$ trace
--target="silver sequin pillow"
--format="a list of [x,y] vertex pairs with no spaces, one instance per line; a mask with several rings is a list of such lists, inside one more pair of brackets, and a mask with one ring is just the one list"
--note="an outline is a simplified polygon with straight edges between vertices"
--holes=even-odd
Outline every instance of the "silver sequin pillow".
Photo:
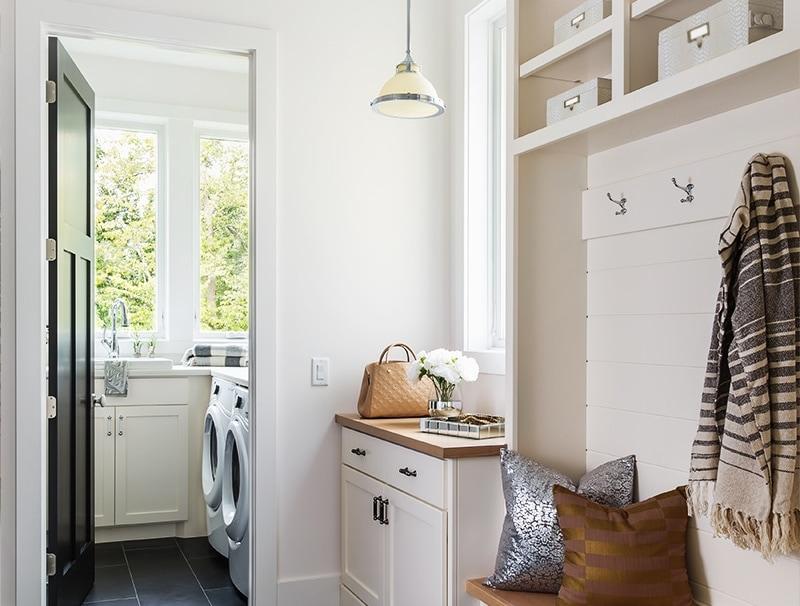
[[635,457],[631,456],[609,462],[584,475],[577,486],[570,478],[514,451],[505,449],[501,454],[501,472],[507,513],[503,525],[494,574],[485,581],[488,586],[498,589],[539,593],[558,593],[563,575],[564,545],[553,497],[553,486],[558,485],[580,493],[597,502],[612,507],[622,507],[633,502]]

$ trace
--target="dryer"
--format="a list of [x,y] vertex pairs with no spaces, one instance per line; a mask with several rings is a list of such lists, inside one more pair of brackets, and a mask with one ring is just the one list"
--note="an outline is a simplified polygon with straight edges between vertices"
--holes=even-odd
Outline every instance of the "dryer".
[[214,377],[212,381],[211,395],[204,422],[202,464],[202,486],[206,506],[207,528],[209,542],[213,548],[223,556],[228,557],[229,546],[223,520],[222,503],[222,495],[224,468],[225,438],[232,418],[235,401],[235,386],[231,383]]
[[251,490],[250,479],[249,424],[249,393],[246,388],[240,387],[235,390],[233,417],[229,426],[225,441],[224,468],[222,492],[222,507],[225,530],[228,540],[230,578],[236,588],[244,595],[249,595],[249,540],[250,500]]

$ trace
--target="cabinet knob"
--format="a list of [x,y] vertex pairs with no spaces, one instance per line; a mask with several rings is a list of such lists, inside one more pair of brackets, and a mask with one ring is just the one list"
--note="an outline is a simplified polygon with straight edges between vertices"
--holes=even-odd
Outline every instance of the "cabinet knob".
[[366,456],[366,451],[360,448],[353,448],[355,449],[351,449],[351,453],[358,456]]
[[407,467],[406,467],[399,469],[399,473],[400,473],[408,477],[417,477],[417,471],[415,470],[411,470]]

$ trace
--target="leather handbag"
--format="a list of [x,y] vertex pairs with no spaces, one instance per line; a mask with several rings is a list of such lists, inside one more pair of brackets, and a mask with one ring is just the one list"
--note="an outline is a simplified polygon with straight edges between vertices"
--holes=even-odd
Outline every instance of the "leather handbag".
[[[435,390],[432,382],[426,377],[414,385],[407,377],[407,370],[412,360],[416,360],[416,355],[408,345],[401,343],[393,343],[383,350],[377,362],[370,363],[365,367],[358,403],[358,413],[365,418],[383,418],[422,417],[428,415],[428,401],[435,398]],[[389,361],[389,351],[394,348],[401,348],[405,353],[406,361]]]

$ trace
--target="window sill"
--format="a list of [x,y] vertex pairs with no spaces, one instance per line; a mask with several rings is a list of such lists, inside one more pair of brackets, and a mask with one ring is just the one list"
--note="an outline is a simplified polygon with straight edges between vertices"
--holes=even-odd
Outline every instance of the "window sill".
[[496,349],[491,350],[471,351],[464,352],[466,355],[474,358],[479,366],[481,374],[502,375],[506,375],[506,350]]

